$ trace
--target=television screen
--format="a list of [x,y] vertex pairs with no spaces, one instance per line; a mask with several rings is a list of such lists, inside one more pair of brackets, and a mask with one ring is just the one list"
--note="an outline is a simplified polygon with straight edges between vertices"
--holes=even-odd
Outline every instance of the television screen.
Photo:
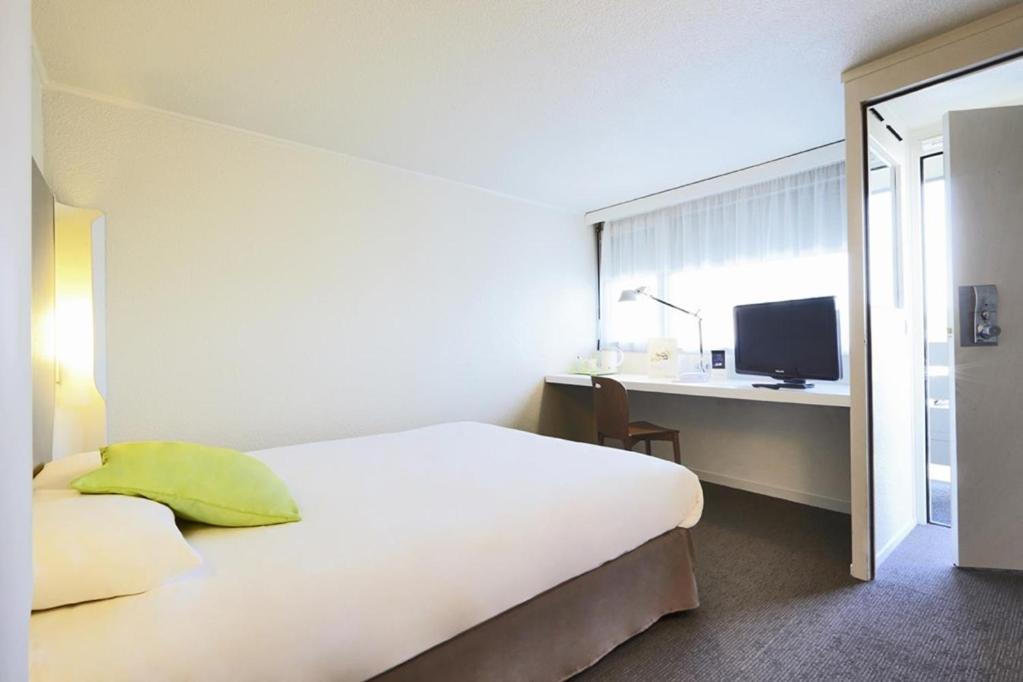
[[739,373],[773,376],[779,379],[809,379],[836,380],[840,378],[840,349],[837,310],[834,296],[736,306],[734,310],[736,339],[735,354],[735,370]]

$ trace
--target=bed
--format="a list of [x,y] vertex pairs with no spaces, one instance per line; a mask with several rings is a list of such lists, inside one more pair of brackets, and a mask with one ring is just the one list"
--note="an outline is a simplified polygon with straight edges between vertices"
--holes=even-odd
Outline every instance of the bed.
[[703,502],[699,479],[684,467],[644,455],[555,439],[479,423],[451,423],[396,433],[276,448],[253,453],[285,480],[303,511],[300,523],[245,529],[185,525],[182,532],[204,559],[201,568],[143,594],[36,612],[31,618],[31,671],[33,680],[260,680],[565,679],[666,614],[698,606],[689,528],[699,520]]

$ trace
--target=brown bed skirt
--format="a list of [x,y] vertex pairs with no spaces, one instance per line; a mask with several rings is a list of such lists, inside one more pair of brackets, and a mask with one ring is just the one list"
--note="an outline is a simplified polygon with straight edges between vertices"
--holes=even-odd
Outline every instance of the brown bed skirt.
[[375,682],[489,680],[521,681],[564,680],[589,667],[621,643],[642,632],[664,615],[698,607],[692,539],[688,530],[679,528],[668,532],[599,567],[555,587],[464,632],[373,678]]

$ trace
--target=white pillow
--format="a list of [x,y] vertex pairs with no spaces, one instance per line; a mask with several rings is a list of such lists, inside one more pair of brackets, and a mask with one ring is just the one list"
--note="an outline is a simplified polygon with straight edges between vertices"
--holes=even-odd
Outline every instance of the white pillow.
[[59,458],[45,464],[43,468],[33,479],[33,489],[37,490],[46,489],[70,489],[70,483],[75,479],[101,467],[102,463],[99,451],[89,451]]
[[163,505],[143,498],[115,495],[83,495],[71,490],[39,490],[33,493],[33,546],[34,578],[33,611],[62,605],[144,592],[200,564],[201,558],[185,540],[175,524],[173,512]]

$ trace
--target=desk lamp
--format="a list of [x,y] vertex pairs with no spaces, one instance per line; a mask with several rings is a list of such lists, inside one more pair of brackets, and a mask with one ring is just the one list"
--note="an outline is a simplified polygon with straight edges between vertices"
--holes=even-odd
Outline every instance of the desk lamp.
[[705,364],[702,322],[703,321],[699,311],[693,312],[673,304],[657,297],[649,293],[649,287],[642,286],[637,288],[623,290],[620,295],[619,302],[634,302],[641,296],[646,297],[663,305],[695,318],[697,321],[699,341],[699,373],[705,375],[708,371]]

